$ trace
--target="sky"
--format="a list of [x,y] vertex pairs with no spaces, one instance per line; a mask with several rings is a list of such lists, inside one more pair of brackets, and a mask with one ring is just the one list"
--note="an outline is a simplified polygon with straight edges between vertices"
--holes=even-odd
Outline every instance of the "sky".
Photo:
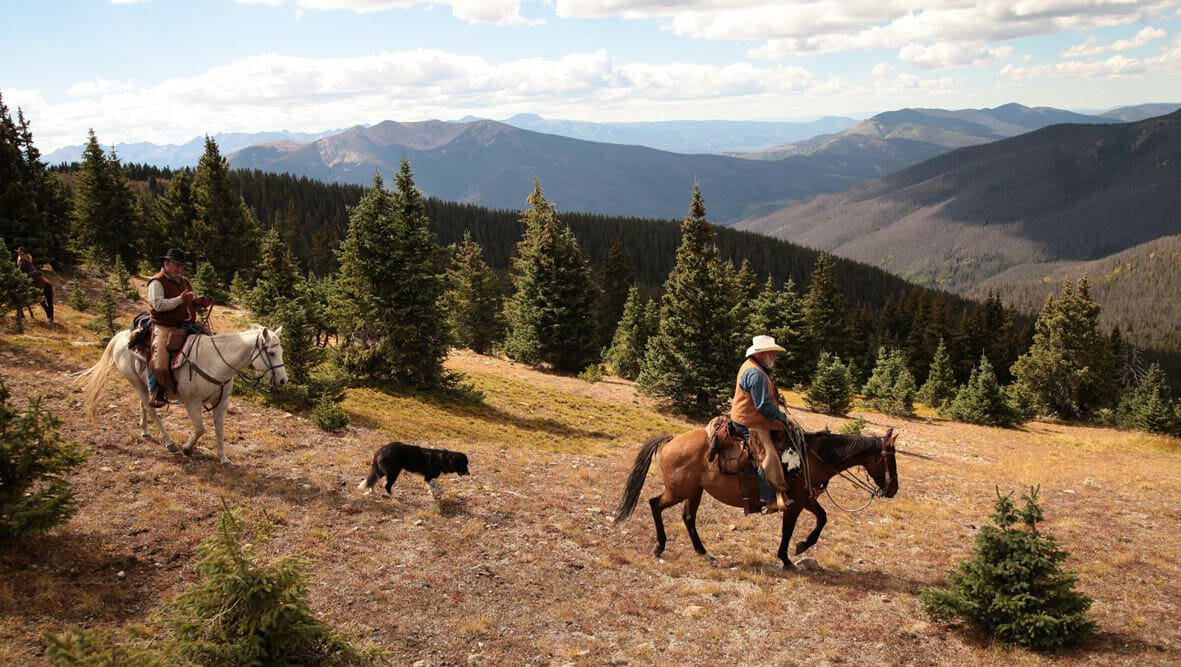
[[745,0],[101,0],[0,0],[0,96],[13,113],[20,107],[42,152],[83,141],[91,127],[103,145],[128,142],[181,143],[203,134],[284,130],[313,132],[392,120],[457,119],[468,116],[502,119],[517,113],[591,121],[724,120],[802,120],[831,115],[862,117],[901,107],[978,108],[1010,103],[1096,111],[1145,102],[1181,102],[1181,0],[929,0],[810,0],[806,2]]

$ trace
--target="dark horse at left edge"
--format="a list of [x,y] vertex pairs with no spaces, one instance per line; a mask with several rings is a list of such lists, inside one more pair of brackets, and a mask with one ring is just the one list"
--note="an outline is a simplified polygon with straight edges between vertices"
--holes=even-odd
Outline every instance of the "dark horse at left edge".
[[[685,500],[682,517],[697,554],[708,555],[696,530],[696,515],[703,493],[707,492],[722,503],[736,507],[744,507],[740,475],[722,473],[717,464],[710,461],[705,429],[699,428],[676,436],[664,435],[651,438],[640,448],[615,513],[616,525],[630,516],[636,505],[653,458],[659,452],[664,484],[663,492],[649,500],[656,528],[657,542],[654,552],[659,557],[665,548],[666,538],[662,516],[662,511]],[[826,513],[815,499],[832,477],[854,466],[862,466],[878,486],[874,494],[890,498],[898,492],[898,482],[893,428],[883,436],[853,436],[821,432],[805,434],[807,475],[799,471],[788,480],[790,504],[782,514],[782,534],[777,554],[785,569],[795,568],[788,557],[787,548],[800,512],[806,509],[816,516],[816,526],[806,539],[796,545],[796,556],[815,544],[827,520]]]

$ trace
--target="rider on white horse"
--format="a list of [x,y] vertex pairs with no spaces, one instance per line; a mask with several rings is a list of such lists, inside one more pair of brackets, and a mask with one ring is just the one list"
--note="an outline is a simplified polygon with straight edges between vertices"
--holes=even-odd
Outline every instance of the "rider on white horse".
[[154,331],[151,344],[152,348],[151,362],[147,375],[148,388],[152,396],[152,408],[164,407],[168,393],[175,393],[175,387],[169,367],[170,353],[178,350],[180,345],[174,345],[175,349],[170,349],[169,342],[174,339],[183,340],[183,330],[199,329],[208,334],[196,321],[196,307],[207,308],[213,303],[207,296],[195,297],[190,281],[183,275],[188,262],[183,251],[173,248],[160,258],[163,264],[162,269],[150,278],[147,285],[147,298]]

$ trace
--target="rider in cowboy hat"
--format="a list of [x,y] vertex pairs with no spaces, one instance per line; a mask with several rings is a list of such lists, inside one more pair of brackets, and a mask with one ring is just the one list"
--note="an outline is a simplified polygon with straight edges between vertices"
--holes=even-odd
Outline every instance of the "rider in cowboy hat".
[[195,297],[190,281],[183,275],[188,262],[184,252],[174,248],[161,257],[162,269],[150,278],[147,285],[147,297],[151,318],[155,331],[152,341],[152,359],[148,374],[149,389],[153,394],[153,407],[160,407],[166,403],[166,391],[163,383],[172,384],[172,376],[168,368],[170,359],[168,344],[171,333],[189,323],[196,323],[196,307],[208,307],[212,303],[208,297]]
[[786,440],[784,431],[790,426],[796,428],[784,410],[784,402],[771,378],[771,371],[778,353],[787,351],[775,342],[774,337],[756,334],[745,354],[746,358],[739,370],[730,415],[731,421],[747,432],[749,442],[765,478],[775,491],[778,502],[777,510],[782,511],[787,508],[786,486],[779,454],[771,433],[777,431],[781,440]]

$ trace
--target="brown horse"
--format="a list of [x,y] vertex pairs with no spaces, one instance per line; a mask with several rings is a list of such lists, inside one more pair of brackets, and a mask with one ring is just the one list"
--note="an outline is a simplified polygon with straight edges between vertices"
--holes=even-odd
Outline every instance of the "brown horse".
[[[661,512],[667,508],[687,500],[682,516],[694,548],[698,554],[708,555],[696,531],[696,514],[704,491],[726,505],[744,507],[740,476],[720,472],[717,462],[709,462],[706,430],[700,428],[675,436],[665,435],[652,438],[640,448],[615,514],[615,524],[624,521],[634,510],[653,458],[659,449],[664,483],[663,493],[649,500],[658,536],[654,554],[660,557],[667,543]],[[826,514],[815,498],[832,477],[853,466],[863,466],[879,488],[874,493],[889,498],[896,494],[898,487],[893,428],[881,437],[852,436],[819,432],[806,434],[808,475],[796,474],[788,480],[790,504],[782,517],[782,535],[777,554],[786,569],[794,568],[786,552],[800,512],[806,508],[816,516],[816,527],[808,537],[796,545],[797,555],[814,545],[826,522]]]

